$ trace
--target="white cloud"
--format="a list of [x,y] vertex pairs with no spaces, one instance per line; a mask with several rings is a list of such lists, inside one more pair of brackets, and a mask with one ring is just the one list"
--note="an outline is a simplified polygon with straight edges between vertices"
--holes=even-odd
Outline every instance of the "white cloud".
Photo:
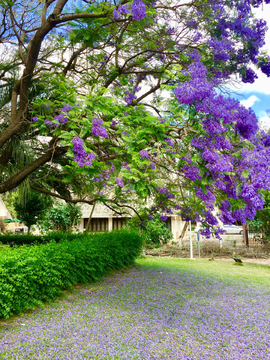
[[266,116],[267,117],[263,117],[259,119],[259,127],[263,130],[268,131],[270,128],[270,117]]
[[248,108],[253,106],[256,101],[260,101],[260,99],[254,95],[253,95],[248,98],[248,99],[240,101],[240,102],[244,107]]

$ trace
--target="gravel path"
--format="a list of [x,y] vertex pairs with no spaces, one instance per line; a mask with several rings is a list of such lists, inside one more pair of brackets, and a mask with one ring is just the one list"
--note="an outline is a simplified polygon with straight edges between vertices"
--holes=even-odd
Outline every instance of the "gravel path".
[[142,359],[189,359],[237,360],[256,359],[265,360],[270,358],[270,345],[269,341],[270,325],[270,290],[265,288],[231,280],[224,281],[204,276],[193,270],[187,271],[169,268],[152,268],[144,265],[136,267],[112,277],[105,277],[101,283],[88,285],[78,289],[67,297],[31,314],[22,316],[0,333],[0,359]]

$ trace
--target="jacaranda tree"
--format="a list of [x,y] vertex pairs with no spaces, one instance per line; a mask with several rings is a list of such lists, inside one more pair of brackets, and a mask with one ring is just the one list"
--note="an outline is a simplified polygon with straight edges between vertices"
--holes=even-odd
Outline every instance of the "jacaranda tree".
[[34,189],[74,202],[83,201],[90,203],[100,201],[113,208],[131,206],[131,199],[151,197],[155,206],[149,207],[148,219],[152,217],[151,212],[159,210],[164,214],[179,213],[186,219],[195,219],[206,224],[204,234],[209,235],[217,220],[213,213],[214,207],[219,208],[219,218],[226,223],[253,218],[257,209],[262,209],[263,201],[260,190],[269,188],[269,136],[259,131],[255,114],[228,96],[224,96],[223,86],[233,81],[253,82],[256,77],[254,66],[270,76],[270,58],[259,50],[264,44],[266,22],[253,17],[251,8],[260,6],[263,1],[226,0],[156,1],[73,1],[69,0],[17,1],[1,0],[1,31],[0,35],[2,58],[0,71],[1,107],[0,164],[2,169],[0,192],[10,191],[24,182]]

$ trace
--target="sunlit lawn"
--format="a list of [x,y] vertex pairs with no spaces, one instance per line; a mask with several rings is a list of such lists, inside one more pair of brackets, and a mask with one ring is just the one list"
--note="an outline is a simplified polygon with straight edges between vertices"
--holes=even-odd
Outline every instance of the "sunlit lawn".
[[161,258],[138,259],[136,267],[104,278],[100,283],[75,288],[71,294],[30,314],[6,322],[7,326],[1,333],[1,359],[214,359],[270,359],[270,267],[245,263],[242,267],[234,265],[232,261],[214,260],[216,261]]

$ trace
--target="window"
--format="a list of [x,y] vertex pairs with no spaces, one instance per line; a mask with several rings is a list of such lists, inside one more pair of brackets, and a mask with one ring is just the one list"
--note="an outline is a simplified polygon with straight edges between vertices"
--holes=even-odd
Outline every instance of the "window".
[[[108,218],[92,218],[90,222],[90,231],[95,232],[103,232],[108,231]],[[85,230],[88,220],[87,218],[84,218],[84,228]]]
[[171,232],[171,217],[168,217],[165,223],[167,229],[168,228]]
[[124,218],[113,218],[113,230],[120,229],[125,226],[126,226],[126,219]]

